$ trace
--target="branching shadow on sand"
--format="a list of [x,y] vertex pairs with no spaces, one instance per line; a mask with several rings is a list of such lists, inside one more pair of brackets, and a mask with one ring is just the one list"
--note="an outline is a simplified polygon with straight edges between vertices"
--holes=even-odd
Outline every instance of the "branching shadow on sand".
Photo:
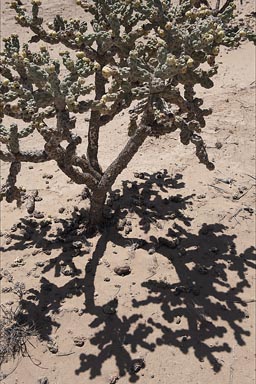
[[[89,326],[95,331],[90,343],[98,348],[98,354],[87,354],[86,349],[80,356],[80,365],[75,372],[76,376],[89,370],[91,379],[101,375],[103,365],[108,359],[115,357],[120,377],[129,374],[129,382],[136,382],[139,378],[139,374],[133,371],[133,353],[142,350],[152,352],[162,345],[170,345],[176,347],[186,355],[191,349],[199,361],[206,358],[216,372],[220,371],[221,363],[216,356],[219,352],[231,352],[231,347],[225,339],[226,333],[232,331],[238,345],[244,345],[250,333],[246,326],[246,308],[248,303],[239,296],[250,286],[246,272],[250,268],[255,268],[255,255],[253,247],[248,248],[243,254],[238,255],[235,244],[235,235],[227,235],[228,228],[221,224],[204,224],[196,235],[187,230],[192,219],[188,214],[192,196],[175,195],[171,192],[184,187],[181,174],[173,178],[166,173],[159,178],[158,174],[144,174],[144,179],[132,184],[124,181],[124,194],[110,205],[109,209],[118,213],[120,219],[132,212],[138,216],[141,233],[146,233],[161,220],[168,222],[175,217],[179,224],[169,229],[165,236],[166,242],[160,242],[158,238],[151,236],[150,243],[143,244],[139,238],[126,237],[113,226],[107,226],[100,237],[93,253],[87,260],[84,277],[82,270],[75,271],[69,282],[60,288],[42,276],[40,290],[30,289],[30,295],[23,303],[29,313],[35,320],[42,338],[49,339],[54,326],[60,326],[50,317],[50,312],[58,313],[62,306],[63,300],[68,298],[70,293],[78,296],[85,295],[84,316],[91,316],[92,320]],[[109,241],[125,248],[130,242],[146,249],[155,247],[157,254],[170,261],[170,269],[165,280],[158,279],[156,275],[149,280],[142,282],[142,289],[145,294],[144,300],[132,300],[133,313],[129,316],[119,316],[118,297],[101,306],[95,304],[95,277],[100,260],[104,255]],[[42,271],[42,275],[54,268],[56,278],[60,275],[62,264],[73,266],[74,257],[88,257],[82,251],[78,256],[74,241],[80,241],[89,246],[89,241],[85,238],[84,212],[74,212],[73,218],[69,221],[61,220],[62,232],[59,228],[57,235],[50,234],[50,227],[35,227],[26,242],[19,235],[13,234],[14,243],[8,249],[24,249],[27,243],[36,248],[46,250],[56,249],[60,251],[57,257],[52,258]],[[158,318],[153,316],[146,318],[142,315],[144,306],[158,307]],[[165,192],[173,197],[167,201],[161,196]],[[23,222],[23,227],[32,226],[30,222]],[[231,275],[235,285],[231,286],[229,280]],[[113,197],[121,191],[113,191]],[[153,343],[151,337],[158,334]],[[151,343],[147,340],[150,334]],[[216,340],[214,346],[211,340]]]
[[[182,247],[189,249],[185,255],[180,256],[180,250],[171,250],[163,246],[158,249],[159,254],[171,261],[179,278],[179,283],[171,284],[165,281],[153,280],[145,281],[142,286],[148,289],[148,297],[141,301],[133,300],[133,308],[140,308],[140,314],[143,306],[154,305],[154,312],[161,313],[162,320],[156,321],[152,318],[141,318],[133,335],[129,334],[130,319],[119,319],[117,314],[106,317],[94,303],[94,286],[93,282],[98,262],[103,255],[107,239],[101,238],[92,258],[93,266],[91,272],[86,274],[86,280],[90,282],[91,291],[86,290],[86,307],[88,312],[97,317],[91,324],[91,328],[101,327],[90,342],[94,345],[98,345],[99,355],[81,354],[81,365],[76,374],[90,370],[92,379],[100,374],[103,363],[114,355],[120,375],[123,375],[132,362],[127,350],[134,352],[138,346],[153,352],[157,347],[162,345],[175,346],[185,354],[192,349],[196,358],[200,361],[206,358],[216,372],[220,371],[221,363],[215,355],[220,352],[231,352],[231,347],[225,339],[225,334],[231,330],[238,345],[245,345],[246,339],[250,334],[245,325],[247,302],[238,296],[250,287],[245,274],[248,268],[255,268],[255,255],[252,247],[246,250],[244,254],[238,255],[234,243],[234,236],[228,236],[223,232],[228,228],[218,224],[209,226],[204,226],[198,235],[192,235],[180,227],[178,229],[182,236]],[[155,344],[148,345],[141,337],[140,329],[145,339],[149,333],[154,333],[156,329],[161,331],[162,335],[156,339]],[[228,281],[228,275],[226,269],[236,275],[236,285],[231,287]],[[177,328],[174,320],[181,317],[181,327]],[[139,377],[131,373],[130,382],[135,382]],[[213,339],[217,340],[214,345],[210,345]],[[193,264],[193,269],[188,268],[188,264]],[[211,253],[207,254],[208,248],[212,249]],[[115,241],[110,235],[108,240]],[[222,326],[217,323],[221,319]],[[125,337],[126,343],[122,343]],[[158,304],[158,310],[155,309]]]

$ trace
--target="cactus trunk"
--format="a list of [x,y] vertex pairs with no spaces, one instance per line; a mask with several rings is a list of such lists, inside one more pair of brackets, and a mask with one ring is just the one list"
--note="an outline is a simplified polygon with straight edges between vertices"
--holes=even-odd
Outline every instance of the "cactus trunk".
[[102,225],[103,221],[103,213],[104,205],[106,198],[106,192],[103,190],[97,190],[92,193],[90,200],[89,222],[89,231],[94,231]]

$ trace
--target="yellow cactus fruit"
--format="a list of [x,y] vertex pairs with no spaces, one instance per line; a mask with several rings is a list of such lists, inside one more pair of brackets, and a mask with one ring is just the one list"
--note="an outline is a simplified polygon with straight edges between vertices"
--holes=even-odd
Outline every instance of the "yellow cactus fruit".
[[191,58],[190,57],[187,61],[187,65],[189,68],[193,67],[194,63],[194,60]]
[[219,38],[223,38],[225,36],[225,32],[223,30],[219,30],[217,34],[217,35]]
[[79,85],[81,85],[85,83],[85,79],[81,77],[79,77],[77,81]]
[[45,68],[47,72],[47,73],[51,74],[55,72],[55,67],[52,63],[51,65],[49,65]]
[[220,50],[219,51],[219,47],[214,47],[212,51],[212,53],[215,57],[216,56],[218,55]]
[[4,86],[8,86],[9,84],[9,80],[8,79],[4,79],[2,82],[3,87]]
[[171,30],[173,26],[171,22],[169,20],[165,25],[165,29],[167,30]]
[[101,102],[105,104],[108,100],[108,99],[107,95],[103,95],[101,99]]
[[84,56],[82,60],[86,63],[90,63],[91,61],[89,58],[85,57]]
[[41,6],[40,5],[42,4],[40,0],[32,0],[31,3],[33,5]]
[[244,30],[240,30],[239,33],[240,37],[246,37],[246,32]]
[[98,62],[95,62],[94,65],[94,69],[96,70],[100,70],[101,66]]
[[55,31],[51,31],[49,34],[50,37],[55,38],[57,37],[57,32]]
[[169,65],[173,66],[177,64],[177,60],[176,60],[175,56],[168,56],[166,61],[168,65]]
[[47,47],[43,45],[42,44],[39,48],[41,52],[46,52],[47,51]]
[[77,53],[76,51],[76,57],[79,59],[83,59],[81,58],[85,57],[85,53],[82,51],[78,51]]
[[159,27],[158,26],[157,31],[160,37],[164,37],[165,35],[165,31]]
[[113,71],[111,67],[107,65],[102,68],[102,73],[103,77],[107,79],[111,77],[113,73]]

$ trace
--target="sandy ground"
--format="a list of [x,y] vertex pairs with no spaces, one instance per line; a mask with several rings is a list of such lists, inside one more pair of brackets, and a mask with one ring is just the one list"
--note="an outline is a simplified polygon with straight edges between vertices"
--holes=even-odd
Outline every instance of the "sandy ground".
[[[203,134],[210,157],[217,168],[211,173],[198,163],[193,147],[183,147],[175,134],[158,139],[149,138],[114,185],[121,195],[117,201],[120,206],[121,216],[126,218],[132,230],[129,234],[109,228],[101,235],[89,240],[84,235],[83,217],[89,202],[80,195],[83,188],[72,183],[59,171],[54,163],[24,165],[18,181],[28,191],[37,188],[42,199],[37,204],[37,210],[44,214],[44,218],[31,221],[24,207],[20,209],[5,202],[1,203],[1,302],[7,308],[16,308],[18,298],[12,293],[13,282],[25,282],[27,292],[23,299],[30,320],[35,322],[40,337],[33,337],[28,345],[28,355],[2,365],[1,379],[4,384],[49,384],[89,383],[102,384],[113,383],[196,384],[216,382],[226,384],[255,384],[255,49],[251,44],[244,43],[237,51],[224,50],[219,60],[222,64],[213,89],[199,91],[205,100],[205,105],[214,108]],[[113,160],[127,140],[126,117],[120,114],[115,121],[102,130],[100,141],[100,159],[104,168]],[[29,34],[14,23],[13,11],[8,9],[8,2],[4,0],[1,4],[1,35],[6,36],[15,31],[24,42]],[[80,8],[71,0],[61,2],[46,0],[43,15],[48,21],[57,11],[75,17],[81,14]],[[163,244],[154,251],[154,246],[161,237],[180,240],[172,249]],[[242,18],[253,10],[253,2],[247,1],[237,7]],[[128,265],[132,273],[122,277],[115,274],[114,267]],[[85,123],[80,119],[77,131],[82,137],[86,137]],[[1,184],[8,174],[8,165],[1,163]],[[28,148],[33,148],[33,137],[23,144]],[[144,179],[135,178],[134,172],[144,172]],[[137,189],[131,189],[130,181],[137,181]],[[158,179],[158,171],[165,169],[162,177]],[[151,211],[145,216],[147,206]],[[45,219],[49,220],[49,225],[45,226]]]

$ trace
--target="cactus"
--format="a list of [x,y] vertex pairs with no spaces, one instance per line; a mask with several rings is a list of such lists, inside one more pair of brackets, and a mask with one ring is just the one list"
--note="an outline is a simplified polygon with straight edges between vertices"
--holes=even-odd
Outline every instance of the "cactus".
[[[30,28],[34,35],[28,44],[20,45],[18,36],[14,34],[4,40],[4,48],[0,55],[0,142],[6,146],[6,150],[0,150],[0,159],[11,163],[9,177],[0,192],[1,199],[5,196],[8,202],[15,200],[20,204],[20,194],[16,184],[16,177],[20,171],[22,162],[43,162],[54,160],[62,171],[77,184],[84,184],[89,188],[91,201],[90,216],[90,227],[95,227],[102,222],[103,208],[107,193],[117,178],[149,135],[157,137],[179,130],[181,142],[185,145],[192,143],[196,148],[196,156],[210,171],[215,167],[208,159],[205,145],[200,134],[206,123],[204,118],[213,112],[203,108],[203,100],[196,97],[195,85],[200,85],[207,89],[214,86],[212,78],[218,70],[215,60],[221,46],[236,47],[247,38],[255,42],[255,36],[250,29],[240,30],[236,24],[234,16],[235,4],[228,0],[222,8],[211,9],[207,1],[195,0],[181,0],[179,5],[173,5],[171,0],[79,0],[75,1],[89,17],[91,28],[81,19],[64,19],[57,14],[46,26],[40,14],[41,0],[31,0],[31,9],[24,7],[20,1],[12,1],[11,6],[16,12],[16,20],[22,27]],[[121,112],[126,110],[130,112],[127,143],[114,161],[103,171],[98,159],[99,129],[111,121]],[[80,156],[76,150],[83,140],[72,131],[76,125],[75,115],[90,111],[87,152]],[[21,151],[19,141],[30,135],[36,129],[45,141],[44,148],[31,151]],[[43,44],[37,52],[32,50],[33,42],[40,41],[49,44],[61,44],[66,48],[59,52],[59,59],[52,58],[47,47]],[[5,116],[20,120],[27,126],[13,124],[9,127],[3,124]],[[93,74],[95,83],[90,84],[90,80]],[[56,126],[51,126],[54,117]],[[35,204],[29,204],[30,211]]]

